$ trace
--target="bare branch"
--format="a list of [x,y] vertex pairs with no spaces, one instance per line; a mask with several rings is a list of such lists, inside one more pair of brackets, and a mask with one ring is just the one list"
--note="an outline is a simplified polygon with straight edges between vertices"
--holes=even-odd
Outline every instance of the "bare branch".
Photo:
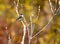
[[40,4],[38,7],[38,14],[37,18],[39,18],[40,12]]
[[60,6],[56,11],[56,13],[58,13],[59,15],[60,11]]
[[28,35],[29,39],[29,44],[30,44],[32,35],[32,30],[33,30],[32,27],[32,16],[30,16],[30,26],[31,24],[30,29],[31,31],[27,33],[29,33],[29,37]]
[[34,35],[31,39],[33,38],[43,31],[47,29],[44,29],[48,26],[56,14],[57,16],[57,14],[56,12],[53,17],[52,15],[52,17],[51,18],[47,24],[47,25],[44,26],[39,32]]
[[52,14],[54,14],[53,6],[52,5],[51,0],[49,0],[49,4],[51,9]]
[[24,43],[26,32],[26,27],[24,23],[22,22],[24,21],[21,21],[24,27],[23,32],[24,32],[21,44],[25,44]]
[[17,5],[15,1],[14,0],[14,4],[16,5],[16,12],[19,17],[18,7],[19,3],[19,0],[18,0]]
[[32,29],[33,31],[32,26],[32,16],[30,16],[30,20],[31,26],[31,37],[33,32]]

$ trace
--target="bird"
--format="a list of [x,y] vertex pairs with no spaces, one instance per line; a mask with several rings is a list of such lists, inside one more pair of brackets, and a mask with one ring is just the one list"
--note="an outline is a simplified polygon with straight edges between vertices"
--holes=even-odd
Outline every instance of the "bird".
[[[11,37],[13,37],[11,39],[12,40],[12,44],[15,44],[16,43],[16,44],[20,44],[21,43],[21,44],[24,44],[25,38],[26,37],[26,26],[23,20],[22,20],[22,17],[24,19],[24,14],[20,14],[16,20],[16,22],[15,23],[13,23],[13,25],[10,27],[10,34],[11,34]],[[22,41],[18,42],[20,38],[20,36],[22,36]],[[10,43],[10,40],[9,40],[9,43]],[[17,37],[19,38],[18,40]],[[24,35],[22,36],[22,34]],[[10,39],[10,38],[9,39]],[[15,39],[14,39],[15,38]]]
[[18,18],[15,20],[20,20],[24,17],[23,14],[20,14]]

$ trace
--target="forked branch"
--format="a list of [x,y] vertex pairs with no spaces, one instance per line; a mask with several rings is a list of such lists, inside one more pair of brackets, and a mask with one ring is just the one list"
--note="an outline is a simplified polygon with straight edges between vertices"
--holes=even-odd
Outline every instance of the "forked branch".
[[47,24],[37,33],[30,39],[32,39],[40,33],[45,30],[47,29],[44,29],[48,26],[54,17],[54,15],[55,17],[60,9],[59,7],[56,11],[56,13],[53,11],[52,6],[50,0],[49,1],[49,3],[51,7],[51,10],[53,15]]

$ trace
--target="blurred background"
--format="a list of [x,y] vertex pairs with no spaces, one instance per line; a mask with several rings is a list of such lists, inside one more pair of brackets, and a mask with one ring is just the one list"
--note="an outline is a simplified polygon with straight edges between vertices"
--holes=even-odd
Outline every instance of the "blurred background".
[[[18,2],[18,0],[0,0],[0,44],[22,44],[21,43],[23,35],[24,31],[23,33],[23,27],[24,29],[22,22],[21,23],[22,20],[27,27],[25,39],[25,42],[23,43],[28,44],[29,39],[28,38],[28,33],[31,33],[31,29],[33,31],[32,36],[32,37],[40,31],[41,31],[38,35],[31,39],[31,40],[30,44],[60,44],[60,9],[58,12],[57,10],[60,6],[60,0],[51,0],[52,7],[53,9],[52,8],[53,12],[52,13],[51,8],[49,0],[19,0],[19,3]],[[17,2],[18,4],[18,10],[19,14],[23,14],[24,16],[25,17],[21,19],[21,21],[16,21],[17,17],[18,19],[18,14],[16,12],[16,8]],[[41,30],[45,27],[45,28],[42,32]],[[53,17],[53,18],[50,22],[51,17]],[[30,32],[28,32],[29,29]],[[54,11],[54,15],[53,13]],[[32,25],[31,23],[32,21]],[[49,25],[48,23],[49,21]],[[11,43],[10,42],[11,39]],[[25,21],[24,19],[25,18]],[[27,26],[28,25],[30,26]]]

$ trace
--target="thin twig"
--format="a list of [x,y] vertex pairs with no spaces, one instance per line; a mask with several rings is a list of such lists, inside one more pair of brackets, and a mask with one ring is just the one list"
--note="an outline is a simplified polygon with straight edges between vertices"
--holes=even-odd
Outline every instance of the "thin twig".
[[49,4],[51,9],[52,14],[54,14],[53,6],[52,5],[51,0],[49,0]]
[[17,5],[15,1],[14,0],[14,4],[16,5],[16,12],[19,17],[18,7],[19,3],[19,0],[18,0]]
[[29,44],[30,44],[32,35],[32,16],[30,16],[30,21],[31,27],[30,25],[31,30],[30,28],[31,31],[29,33]]
[[33,32],[32,29],[33,31],[32,26],[32,16],[30,16],[30,20],[31,26],[31,37]]
[[38,7],[38,14],[37,18],[39,18],[40,12],[40,4]]
[[55,14],[54,12],[54,14],[51,18],[47,24],[48,25],[46,25],[41,29],[43,30],[41,30],[32,37],[31,39],[38,35],[40,33],[44,30],[47,30],[45,28],[48,26],[54,17],[55,16],[56,16],[58,11],[60,8],[58,8],[56,12]]
[[60,6],[56,11],[57,13],[60,9]]

